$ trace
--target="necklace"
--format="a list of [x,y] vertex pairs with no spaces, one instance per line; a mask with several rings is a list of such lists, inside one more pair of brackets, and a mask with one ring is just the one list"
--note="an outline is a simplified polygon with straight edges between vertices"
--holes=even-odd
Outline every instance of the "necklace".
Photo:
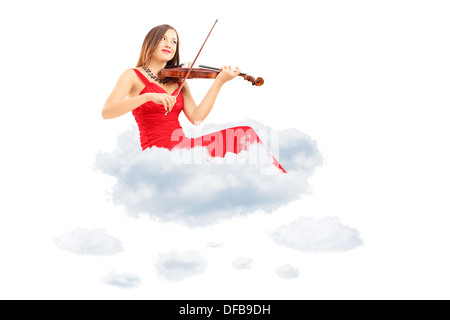
[[143,69],[149,76],[157,82],[162,83],[160,84],[165,84],[169,82],[170,80],[169,78],[161,79],[160,79],[153,74],[148,68],[144,66]]

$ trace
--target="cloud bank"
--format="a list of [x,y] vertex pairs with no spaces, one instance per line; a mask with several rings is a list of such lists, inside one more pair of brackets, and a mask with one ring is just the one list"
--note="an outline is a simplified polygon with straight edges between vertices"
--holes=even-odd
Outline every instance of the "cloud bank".
[[76,229],[66,234],[64,234],[55,239],[55,244],[60,248],[79,255],[109,256],[119,253],[123,251],[121,241],[108,235],[105,229],[85,230],[87,229],[76,228]]
[[141,281],[139,277],[138,276],[133,274],[123,273],[119,274],[114,272],[110,272],[108,275],[103,278],[103,282],[109,285],[117,287],[123,289],[129,289],[137,287],[141,285]]
[[273,240],[280,245],[295,249],[304,252],[332,252],[347,251],[362,245],[363,243],[357,230],[342,225],[337,217],[329,217],[321,219],[317,219],[301,217],[288,225],[285,225],[277,229],[272,235]]
[[293,279],[298,277],[299,275],[299,271],[291,265],[289,264],[283,266],[277,267],[275,271],[277,275],[284,279]]
[[190,251],[181,253],[173,251],[168,253],[161,253],[155,263],[155,265],[158,275],[163,279],[170,281],[180,281],[188,277],[203,273],[207,267],[207,263],[205,259],[201,257],[198,253],[194,251]]
[[[289,173],[285,175],[272,164],[271,160],[258,144],[254,144],[249,150],[238,155],[229,152],[224,158],[212,158],[207,155],[206,148],[197,147],[192,150],[167,150],[162,148],[140,149],[138,132],[136,128],[125,132],[119,136],[116,149],[111,152],[101,152],[97,154],[95,168],[117,179],[111,195],[114,203],[125,207],[132,216],[146,214],[163,221],[176,221],[192,226],[198,226],[216,223],[234,216],[253,213],[259,210],[269,213],[286,204],[297,199],[308,190],[308,179],[313,173],[316,167],[322,164],[322,158],[314,141],[306,135],[295,129],[284,130],[278,133],[256,122],[250,122],[266,146]],[[236,126],[242,124],[228,124],[221,127],[204,126],[202,134],[217,131],[224,127]]]

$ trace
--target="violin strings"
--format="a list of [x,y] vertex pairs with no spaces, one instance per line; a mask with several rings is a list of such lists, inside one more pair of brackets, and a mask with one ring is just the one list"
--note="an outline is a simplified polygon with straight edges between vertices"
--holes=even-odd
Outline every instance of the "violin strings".
[[220,69],[218,68],[210,67],[202,65],[199,65],[200,68],[203,68],[215,71],[220,71]]

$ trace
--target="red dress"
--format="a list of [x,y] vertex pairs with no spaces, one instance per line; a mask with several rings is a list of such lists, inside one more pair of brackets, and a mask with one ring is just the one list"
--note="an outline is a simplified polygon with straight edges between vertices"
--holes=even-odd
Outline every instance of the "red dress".
[[[213,157],[224,157],[227,152],[232,152],[236,154],[247,149],[249,145],[255,142],[263,144],[257,134],[250,126],[240,126],[226,129],[199,137],[195,138],[190,138],[186,137],[179,122],[178,118],[183,108],[184,103],[182,94],[179,94],[175,104],[171,111],[165,116],[166,111],[162,105],[151,101],[147,102],[136,108],[132,112],[138,125],[142,150],[154,146],[171,150],[174,148],[191,148],[199,146],[206,147],[209,153]],[[146,93],[167,93],[164,89],[155,83],[151,82],[137,69],[133,69],[137,75],[143,82],[146,85],[139,95]],[[282,172],[287,173],[273,156],[273,165],[278,167]]]

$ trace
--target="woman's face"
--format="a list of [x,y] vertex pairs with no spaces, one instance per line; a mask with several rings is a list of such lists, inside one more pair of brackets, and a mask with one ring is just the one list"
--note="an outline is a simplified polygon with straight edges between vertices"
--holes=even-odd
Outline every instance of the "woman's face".
[[161,39],[158,46],[153,54],[154,56],[160,60],[166,61],[167,62],[171,60],[172,60],[175,55],[177,49],[177,45],[178,41],[176,32],[172,29],[168,29],[164,35]]

